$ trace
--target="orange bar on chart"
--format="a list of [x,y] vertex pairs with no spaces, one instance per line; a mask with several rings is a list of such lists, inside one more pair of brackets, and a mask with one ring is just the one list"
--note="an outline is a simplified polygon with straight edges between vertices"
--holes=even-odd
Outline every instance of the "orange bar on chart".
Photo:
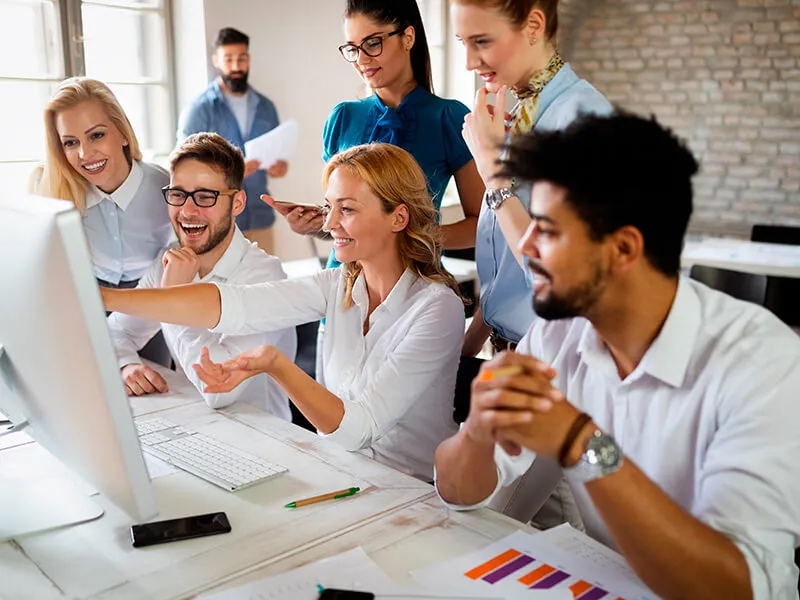
[[545,564],[535,569],[529,573],[518,579],[519,582],[527,586],[535,583],[556,570],[554,567]]
[[516,558],[522,553],[514,549],[510,549],[505,552],[474,568],[464,574],[465,576],[471,579],[475,580]]
[[568,588],[572,591],[574,598],[577,598],[582,594],[591,588],[592,586],[591,584],[585,581],[579,581]]

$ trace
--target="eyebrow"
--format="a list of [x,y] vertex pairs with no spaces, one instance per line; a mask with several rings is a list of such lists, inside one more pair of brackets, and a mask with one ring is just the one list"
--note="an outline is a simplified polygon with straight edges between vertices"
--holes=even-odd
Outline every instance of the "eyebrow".
[[553,219],[544,215],[533,213],[529,214],[533,220],[541,221],[555,226],[559,224]]
[[351,44],[356,45],[363,42],[368,39],[379,35],[381,35],[385,32],[380,31],[376,31],[376,32],[370,34],[362,38],[360,42],[350,41],[351,40],[346,41],[346,44]]
[[[351,197],[341,197],[333,199],[333,202],[337,202],[350,201],[358,202],[359,201],[355,198]],[[330,203],[332,201],[326,197],[323,197],[325,201]]]
[[[88,134],[92,132],[94,130],[101,127],[107,127],[107,125],[103,123],[102,123],[95,125],[86,130],[85,130],[84,134]],[[71,134],[64,134],[60,135],[61,140],[62,139],[69,138],[74,138],[75,136]]]

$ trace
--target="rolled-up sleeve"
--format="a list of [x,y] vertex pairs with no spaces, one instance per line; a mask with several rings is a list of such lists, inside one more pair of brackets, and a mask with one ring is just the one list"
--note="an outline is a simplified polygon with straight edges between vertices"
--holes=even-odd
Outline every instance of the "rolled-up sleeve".
[[420,398],[426,398],[426,393],[443,374],[449,365],[456,367],[462,344],[464,327],[464,314],[462,302],[452,293],[434,295],[429,302],[422,303],[413,318],[412,325],[402,340],[387,354],[378,373],[374,375],[367,387],[351,400],[343,399],[345,411],[338,428],[325,437],[352,451],[368,447],[378,440],[399,421]]
[[765,372],[763,362],[757,374],[749,364],[733,369],[725,384],[725,395],[738,399],[727,404],[717,417],[720,425],[706,456],[693,513],[699,519],[730,538],[742,552],[749,568],[754,600],[796,598],[797,571],[792,561],[795,547],[800,543],[800,468],[797,463],[800,452],[800,437],[797,433],[800,413],[797,391],[800,387],[800,376],[794,356],[786,355],[771,361]]
[[336,288],[339,277],[338,269],[329,269],[307,277],[268,282],[252,285],[240,285],[215,283],[219,290],[221,301],[221,315],[219,323],[210,331],[214,333],[234,335],[243,335],[273,331],[321,319],[325,316],[329,303],[335,301]]

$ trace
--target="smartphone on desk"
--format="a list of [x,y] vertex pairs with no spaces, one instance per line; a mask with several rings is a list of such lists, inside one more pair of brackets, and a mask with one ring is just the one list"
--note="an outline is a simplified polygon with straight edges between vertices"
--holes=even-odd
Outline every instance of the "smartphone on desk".
[[174,519],[134,525],[131,526],[131,539],[133,547],[142,547],[157,544],[231,532],[231,527],[225,512],[218,512],[201,515],[191,516]]
[[369,592],[358,591],[329,588],[323,589],[318,596],[318,600],[375,600],[375,595]]

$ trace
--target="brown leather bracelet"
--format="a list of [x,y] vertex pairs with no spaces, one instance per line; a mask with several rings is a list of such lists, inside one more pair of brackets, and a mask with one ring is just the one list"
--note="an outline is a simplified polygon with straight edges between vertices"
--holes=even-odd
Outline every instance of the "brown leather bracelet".
[[576,439],[586,424],[592,420],[589,414],[582,412],[576,416],[565,438],[560,450],[558,457],[558,463],[563,468],[567,467],[565,462],[570,451]]

